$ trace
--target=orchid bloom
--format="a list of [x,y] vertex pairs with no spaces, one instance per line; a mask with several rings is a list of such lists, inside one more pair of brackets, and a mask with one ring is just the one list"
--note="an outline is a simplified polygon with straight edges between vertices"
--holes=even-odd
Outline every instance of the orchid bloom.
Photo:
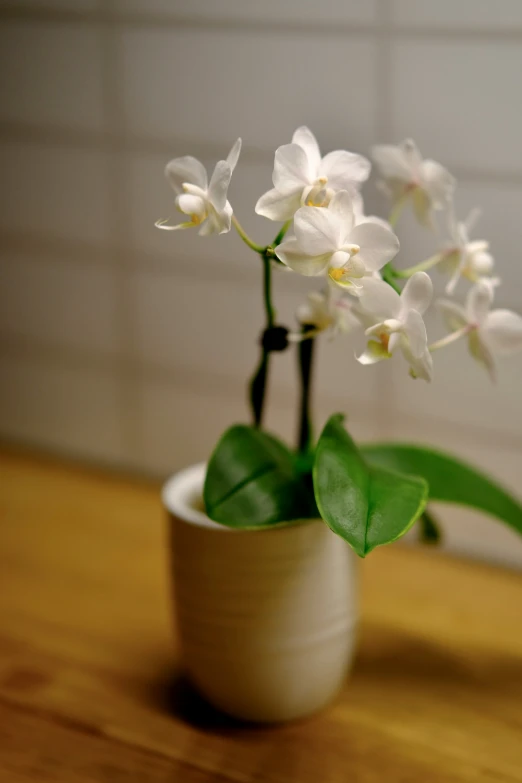
[[352,200],[352,204],[355,220],[355,224],[359,225],[363,223],[372,223],[380,225],[391,231],[392,229],[390,223],[386,220],[375,215],[366,215],[363,198],[360,192],[354,189],[349,190]]
[[366,351],[357,360],[364,365],[373,364],[392,355],[399,347],[410,366],[410,374],[431,382],[433,362],[428,347],[426,329],[422,316],[430,304],[432,295],[432,283],[430,277],[424,272],[418,272],[409,279],[400,295],[389,285],[383,281],[372,279],[365,286],[359,300],[360,307],[379,321],[366,330],[365,334],[370,337]]
[[451,273],[451,278],[446,287],[446,293],[452,294],[460,278],[464,277],[473,282],[477,282],[480,278],[491,275],[494,265],[494,260],[489,251],[489,243],[484,240],[478,240],[470,241],[469,234],[479,215],[479,210],[472,210],[465,221],[457,222],[451,213],[449,220],[449,226],[452,243],[445,251],[445,257],[441,264],[440,268]]
[[303,126],[295,131],[291,144],[280,146],[275,153],[273,176],[274,188],[260,197],[255,208],[256,213],[275,221],[288,221],[300,207],[305,205],[320,207],[327,206],[335,193],[342,190],[360,186],[369,176],[371,165],[367,159],[360,155],[346,151],[333,151],[322,157],[315,136],[307,127]]
[[[484,365],[493,380],[495,380],[494,354],[508,355],[522,348],[522,317],[514,312],[506,309],[490,310],[494,295],[495,281],[481,279],[469,290],[464,307],[450,300],[440,300],[436,303],[442,311],[449,329],[454,333],[467,334],[470,353],[478,361]],[[451,335],[439,342],[442,344],[451,339]]]
[[398,146],[388,145],[378,145],[373,148],[372,156],[383,178],[380,186],[392,200],[396,214],[408,198],[411,198],[415,214],[420,223],[432,227],[432,210],[444,209],[450,202],[456,183],[452,175],[438,163],[432,160],[423,160],[414,141],[408,138]]
[[327,275],[330,282],[338,285],[355,296],[360,295],[365,277],[369,278],[395,256],[399,248],[399,240],[389,228],[368,222],[356,225],[350,193],[341,191],[332,198],[327,208],[303,206],[296,212],[294,220],[294,234],[275,248],[275,253],[281,261],[295,271],[306,276]]
[[325,292],[313,292],[308,294],[306,302],[299,306],[296,315],[299,322],[303,325],[311,325],[318,332],[329,330],[335,335],[341,333],[347,333],[360,326],[360,320],[355,314],[346,297],[330,289]]
[[184,214],[189,216],[191,220],[174,225],[168,225],[166,221],[158,221],[155,225],[159,228],[167,230],[176,230],[199,226],[199,234],[205,236],[215,233],[221,234],[230,231],[233,211],[227,199],[227,193],[232,174],[236,166],[241,148],[241,139],[237,139],[226,160],[217,162],[209,184],[206,170],[202,163],[194,157],[187,156],[171,160],[166,166],[165,174],[177,196],[175,202],[177,209]]

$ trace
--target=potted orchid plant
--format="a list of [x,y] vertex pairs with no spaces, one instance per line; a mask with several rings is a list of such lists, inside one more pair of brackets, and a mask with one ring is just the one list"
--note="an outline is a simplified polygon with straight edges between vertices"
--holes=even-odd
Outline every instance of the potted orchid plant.
[[[434,355],[458,340],[467,340],[471,354],[493,377],[495,354],[507,354],[522,346],[522,317],[511,311],[491,308],[499,282],[487,241],[469,239],[472,220],[457,222],[452,204],[456,181],[440,163],[422,158],[414,142],[374,147],[372,156],[391,204],[388,220],[366,215],[360,188],[370,175],[371,162],[360,154],[334,150],[323,157],[311,130],[301,126],[275,154],[272,188],[258,199],[255,212],[281,225],[270,245],[259,245],[245,233],[226,196],[240,154],[241,140],[236,141],[227,159],[218,162],[209,182],[204,166],[192,156],[168,162],[165,173],[176,194],[176,207],[187,219],[174,225],[160,220],[156,226],[170,231],[197,227],[201,236],[235,230],[247,247],[260,258],[265,322],[260,335],[258,362],[249,386],[252,422],[235,424],[223,434],[208,462],[177,475],[165,485],[164,500],[172,518],[175,591],[181,643],[191,678],[213,703],[235,715],[256,720],[283,720],[311,712],[329,701],[342,682],[352,657],[357,616],[356,561],[378,546],[396,541],[418,520],[425,539],[437,539],[440,533],[426,506],[432,500],[468,505],[494,516],[522,534],[522,508],[519,502],[488,476],[451,455],[425,447],[400,443],[356,445],[346,429],[341,413],[332,415],[317,440],[313,438],[310,404],[315,346],[321,336],[359,329],[365,342],[355,360],[368,366],[402,357],[412,379],[429,382],[434,372]],[[297,447],[292,449],[262,427],[272,353],[297,350],[301,392]],[[449,239],[434,256],[407,268],[397,262],[400,245],[395,230],[402,212],[411,208],[421,225],[431,229],[437,211],[446,217]],[[298,310],[296,328],[279,323],[273,303],[273,279],[281,269],[318,279],[318,288]],[[436,303],[449,329],[445,337],[430,343],[423,316],[432,303],[433,287],[429,272],[437,267],[447,275],[447,298]],[[453,298],[468,286],[464,304]]]

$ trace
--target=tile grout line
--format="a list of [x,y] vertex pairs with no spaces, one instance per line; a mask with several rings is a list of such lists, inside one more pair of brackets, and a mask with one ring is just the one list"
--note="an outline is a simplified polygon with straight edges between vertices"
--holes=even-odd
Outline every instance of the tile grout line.
[[[190,145],[194,153],[200,157],[217,158],[223,153],[223,144],[189,139],[175,135],[169,138],[141,136],[127,131],[124,136],[113,132],[87,131],[64,127],[47,127],[24,123],[0,120],[0,141],[7,143],[24,144],[33,144],[42,147],[51,147],[114,152],[125,152],[129,155],[154,156],[170,156]],[[461,181],[513,187],[522,187],[522,171],[490,170],[464,166],[455,161],[445,163]],[[273,150],[246,145],[242,149],[242,159],[249,164],[271,164],[273,157]],[[382,55],[384,47],[380,47],[377,54]]]
[[[106,25],[117,25],[130,29],[162,30],[167,29],[193,29],[210,31],[269,33],[273,34],[356,37],[363,35],[370,37],[387,36],[381,25],[370,21],[342,20],[327,22],[316,19],[312,21],[256,19],[210,16],[200,16],[188,13],[171,13],[117,10],[111,0],[99,1],[98,6],[91,10],[67,8],[43,8],[39,5],[19,7],[17,3],[4,0],[0,10],[0,24],[14,22],[35,22],[41,24],[68,24],[81,23],[95,26]],[[522,26],[483,28],[470,26],[411,25],[396,23],[394,29],[396,36],[404,39],[444,41],[468,41],[491,42],[500,41],[521,43],[522,37]],[[377,0],[380,17],[381,0]]]
[[[136,345],[136,321],[133,306],[131,284],[131,271],[127,264],[124,251],[125,239],[130,220],[128,169],[125,148],[117,147],[107,152],[108,184],[110,209],[109,248],[113,273],[113,289],[116,319],[117,336],[122,355],[127,356],[139,367]],[[105,122],[116,137],[125,138],[127,125],[123,103],[123,81],[121,71],[120,31],[115,21],[99,32],[103,67],[102,78]],[[139,456],[143,451],[143,385],[141,372],[136,372],[131,379],[119,371],[116,376],[118,387],[120,429],[123,451],[128,461],[139,460]],[[112,7],[112,0],[107,0],[106,6]]]
[[[375,95],[376,106],[375,117],[377,143],[390,143],[392,139],[392,42],[391,38],[392,18],[392,12],[390,0],[377,0],[377,23],[381,33],[379,45],[376,52]],[[397,401],[392,365],[387,361],[383,361],[377,367],[375,376],[376,424],[380,438],[388,438],[394,435],[389,410],[396,411]]]

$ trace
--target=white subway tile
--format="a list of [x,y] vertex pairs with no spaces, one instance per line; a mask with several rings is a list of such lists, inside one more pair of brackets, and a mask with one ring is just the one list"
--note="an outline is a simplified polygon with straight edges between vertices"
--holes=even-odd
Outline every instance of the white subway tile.
[[18,231],[24,234],[90,242],[100,244],[107,240],[109,225],[109,205],[106,156],[100,152],[4,142],[0,144],[0,163],[3,179],[4,198],[0,218],[0,230]]
[[32,10],[36,8],[41,9],[75,11],[74,12],[96,10],[99,6],[99,0],[13,0],[12,4],[18,7],[27,8]]
[[99,34],[95,27],[83,27],[66,24],[58,25],[13,21],[2,25],[0,29],[0,66],[3,76],[0,85],[0,121],[11,121],[41,126],[60,126],[90,130],[100,130],[104,125],[103,110],[102,64]]
[[376,43],[366,38],[329,37],[310,32],[294,35],[284,32],[207,30],[173,28],[169,30],[127,30],[123,39],[124,65],[124,98],[130,129],[135,133],[164,138],[184,138],[198,142],[216,142],[228,149],[239,134],[248,145],[270,150],[289,141],[293,130],[300,124],[310,124],[326,148],[368,146],[374,138],[374,97]]
[[522,134],[522,113],[516,97],[519,93],[519,75],[522,68],[522,47],[513,43],[409,41],[399,38],[393,46],[392,96],[391,97],[393,142],[408,136],[415,138],[424,156],[436,159],[447,166],[461,165],[491,172],[504,171],[509,173],[522,170],[520,159],[520,138]]
[[[231,425],[237,423],[250,423],[250,412],[247,407],[245,390],[241,384],[234,390],[225,391],[203,384],[187,386],[148,380],[144,387],[143,408],[144,447],[140,459],[140,467],[147,471],[164,476],[196,462],[207,460],[223,432]],[[297,407],[288,399],[282,399],[275,394],[268,394],[265,427],[292,446],[295,442],[297,422]],[[350,430],[356,439],[365,440],[378,437],[373,419],[362,414],[350,421]],[[328,403],[321,401],[317,404],[315,414],[316,432],[317,436],[327,418],[333,411]]]
[[222,0],[218,3],[210,3],[206,0],[179,0],[174,4],[169,0],[116,0],[116,6],[122,13],[137,12],[159,14],[177,17],[181,16],[210,21],[262,21],[295,23],[297,27],[304,24],[327,23],[373,22],[376,15],[376,0],[352,0],[348,3],[343,0],[325,0],[320,4],[312,0],[265,0],[261,2],[246,2],[242,0]]
[[[258,338],[264,323],[260,285],[242,285],[216,279],[208,280],[205,275],[190,277],[139,272],[133,278],[138,353],[142,361],[176,370],[181,380],[185,371],[204,377],[214,375],[243,390],[258,361]],[[375,411],[378,375],[370,373],[355,361],[356,347],[362,348],[356,339],[341,336],[333,342],[324,337],[317,341],[316,356],[317,376],[315,390],[318,403],[327,402],[334,408],[349,411],[352,404],[362,411]],[[304,297],[303,279],[289,273],[281,272],[274,275],[274,301],[279,323],[295,329],[294,312]],[[274,357],[271,369],[271,387],[286,398],[297,399],[296,356],[292,350]],[[317,281],[305,281],[309,290],[319,287]]]
[[8,334],[73,348],[96,350],[106,354],[117,351],[117,334],[115,318],[115,283],[112,270],[106,268],[75,263],[73,259],[63,260],[53,260],[23,256],[13,256],[0,261],[2,284],[0,288],[0,331]]
[[468,31],[476,29],[490,31],[496,29],[509,30],[522,26],[522,4],[517,0],[497,0],[493,2],[489,0],[436,0],[391,0],[394,8],[394,18],[398,24],[414,27],[439,28],[446,28],[452,30],[456,27],[461,27]]
[[111,377],[99,375],[88,369],[75,369],[47,363],[41,359],[33,360],[3,356],[0,367],[2,379],[0,385],[0,431],[4,437],[86,458],[123,464],[126,458],[120,438],[120,418],[118,390],[116,380]]

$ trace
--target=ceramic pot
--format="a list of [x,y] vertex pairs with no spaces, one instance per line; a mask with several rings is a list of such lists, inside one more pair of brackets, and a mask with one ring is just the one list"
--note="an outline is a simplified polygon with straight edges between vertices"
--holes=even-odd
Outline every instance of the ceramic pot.
[[163,488],[163,501],[169,516],[175,610],[183,664],[193,684],[210,703],[234,717],[259,722],[277,722],[302,717],[321,709],[333,699],[342,685],[352,662],[358,613],[357,588],[357,557],[343,540],[337,536],[319,519],[270,530],[243,531],[216,524],[203,511],[202,492],[206,466],[201,464],[189,468],[172,477]]

